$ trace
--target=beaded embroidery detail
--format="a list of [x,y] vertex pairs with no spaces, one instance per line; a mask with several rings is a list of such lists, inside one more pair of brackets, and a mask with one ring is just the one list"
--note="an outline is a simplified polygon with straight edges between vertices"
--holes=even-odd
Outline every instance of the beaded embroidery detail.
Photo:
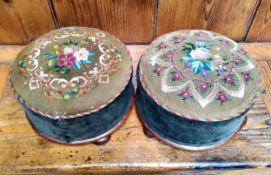
[[204,108],[211,102],[222,104],[227,102],[233,98],[243,98],[246,84],[253,80],[250,76],[250,71],[256,67],[250,61],[249,55],[232,40],[218,34],[205,31],[186,31],[168,39],[168,41],[164,41],[155,46],[157,52],[151,56],[149,63],[153,66],[153,71],[156,75],[161,77],[161,91],[167,93],[175,93],[182,100],[191,102],[196,101]]
[[[119,66],[119,63],[122,59],[121,55],[114,45],[102,42],[105,37],[105,34],[101,32],[93,33],[89,33],[85,31],[81,31],[74,28],[64,28],[63,30],[48,37],[44,37],[35,41],[28,54],[24,56],[18,61],[19,73],[26,78],[25,84],[27,84],[30,90],[35,90],[40,88],[44,88],[44,93],[48,96],[60,99],[67,100],[78,95],[83,95],[98,84],[109,83],[109,74],[118,70]],[[77,75],[69,79],[62,78],[63,76],[71,74],[77,71],[82,71],[82,75]],[[83,39],[79,41],[73,41],[72,37],[79,37]],[[66,42],[58,43],[59,39],[66,40]],[[94,57],[95,55],[98,59],[95,64]],[[49,50],[49,52],[43,52],[43,50]],[[53,74],[53,72],[56,72],[60,75]]]

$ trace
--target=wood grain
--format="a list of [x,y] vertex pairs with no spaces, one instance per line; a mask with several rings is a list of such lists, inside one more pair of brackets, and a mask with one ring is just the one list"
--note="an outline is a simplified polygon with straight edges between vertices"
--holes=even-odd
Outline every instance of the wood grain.
[[271,44],[270,42],[268,43],[240,43],[241,48],[242,47],[249,52],[249,53],[254,59],[259,61],[262,60],[271,60]]
[[9,64],[13,63],[13,62],[17,56],[18,54],[25,46],[0,46],[0,63],[9,63]]
[[271,41],[271,0],[261,0],[261,2],[254,19],[251,27],[249,31],[247,36],[246,41]]
[[4,64],[0,64],[0,99],[1,99],[4,89],[7,83],[6,83],[8,79],[9,75],[10,65]]
[[[103,171],[107,172],[130,171],[142,171],[181,170],[199,168],[205,169],[214,168],[228,168],[263,167],[271,165],[271,134],[271,128],[263,123],[269,116],[266,111],[256,115],[249,114],[250,121],[245,129],[241,131],[237,138],[230,143],[224,146],[214,150],[202,152],[190,152],[174,149],[163,144],[153,139],[149,139],[144,136],[142,131],[142,127],[138,120],[134,108],[126,122],[112,137],[112,140],[107,144],[103,146],[97,146],[92,144],[77,146],[68,146],[56,144],[48,141],[37,135],[32,129],[25,118],[23,110],[14,99],[8,86],[0,103],[0,122],[1,126],[0,139],[0,148],[2,151],[0,158],[0,171],[10,173],[18,172],[29,173],[44,173],[48,172],[53,173],[60,173],[75,172],[79,174],[85,172],[96,172]],[[261,98],[258,102],[262,103]]]
[[[219,148],[213,150],[201,152],[191,152],[174,149],[153,139],[146,138],[142,131],[142,127],[136,115],[135,108],[133,108],[125,124],[116,132],[112,136],[111,141],[107,144],[102,146],[98,146],[90,144],[77,146],[66,146],[53,143],[39,136],[30,126],[25,117],[24,112],[13,96],[9,85],[5,85],[2,97],[0,101],[0,173],[45,174],[81,174],[85,173],[100,174],[153,174],[153,172],[160,172],[157,174],[179,174],[181,170],[183,174],[236,174],[244,173],[261,174],[268,174],[271,170],[269,167],[271,166],[271,126],[265,123],[271,117],[264,100],[267,94],[259,96],[253,109],[249,112],[247,124],[234,140],[228,144]],[[271,80],[270,73],[271,70],[268,64],[268,60],[260,60],[259,63],[262,71],[265,84],[263,86],[267,87]],[[135,66],[135,68],[141,54],[149,46],[129,46]],[[13,56],[15,53],[9,53],[4,57]],[[7,62],[11,63],[15,58],[9,58]],[[240,168],[232,172],[231,168]],[[0,83],[7,84],[6,79]],[[18,51],[17,47],[14,52]],[[248,48],[250,44],[246,44]]]
[[262,84],[263,88],[265,88],[266,93],[263,97],[264,100],[267,108],[270,114],[271,114],[271,71],[270,66],[269,66],[267,61],[258,61],[258,65],[259,64],[262,75]]
[[246,33],[252,17],[255,12],[255,8],[257,7],[258,0],[192,0],[170,0],[172,1],[164,0],[159,0],[158,7],[157,30],[156,34],[161,35],[168,32],[183,29],[205,29],[218,32],[228,36],[236,40],[242,40]]
[[53,2],[60,26],[85,26],[99,28],[108,32],[116,36],[121,40],[126,43],[146,43],[151,41],[153,37],[153,28],[154,4],[154,0],[89,0],[53,0]]
[[50,12],[48,5],[47,0],[33,0],[29,1],[21,0],[5,0],[7,1],[2,0],[0,3],[0,22],[1,20],[0,27],[0,44],[23,44],[28,43],[37,37],[53,29],[54,29],[54,23],[52,18]]

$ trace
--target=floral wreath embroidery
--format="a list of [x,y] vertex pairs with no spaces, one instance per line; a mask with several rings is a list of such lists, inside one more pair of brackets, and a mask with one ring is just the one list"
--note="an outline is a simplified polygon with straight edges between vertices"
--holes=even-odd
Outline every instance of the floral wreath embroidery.
[[[73,97],[80,95],[85,95],[90,89],[99,84],[109,83],[109,74],[118,70],[120,62],[122,58],[120,53],[115,46],[104,43],[102,39],[105,37],[105,33],[96,33],[82,32],[73,28],[66,28],[60,32],[46,38],[42,38],[36,41],[35,42],[35,46],[30,50],[29,55],[25,55],[18,61],[19,73],[26,78],[25,84],[28,84],[30,90],[33,90],[43,88],[45,95],[61,99],[68,100]],[[73,77],[69,80],[62,78],[54,77],[54,75],[49,73],[45,73],[43,69],[43,65],[39,65],[38,55],[45,59],[48,67],[53,68],[54,71],[64,75],[70,74],[71,72],[80,70],[85,65],[93,65],[92,68],[89,68],[81,75]],[[41,55],[41,51],[49,44],[64,38],[72,37],[81,37],[84,39],[79,42],[74,41],[70,39],[66,42],[59,44],[53,44],[50,52]],[[94,48],[99,52],[98,62],[94,64],[93,57],[98,53],[95,53]]]
[[184,101],[192,101],[197,100],[203,109],[211,102],[223,104],[233,99],[231,97],[239,98],[243,98],[245,90],[245,84],[252,80],[249,71],[256,67],[249,60],[248,54],[233,41],[221,35],[204,31],[192,31],[190,32],[180,33],[178,37],[174,37],[168,41],[162,42],[155,46],[158,52],[150,58],[150,64],[152,65],[154,73],[161,77],[161,88],[163,92],[168,93],[177,92],[177,96]]
[[56,72],[61,72],[59,73],[65,74],[69,73],[72,69],[79,70],[81,67],[81,65],[94,63],[93,62],[93,57],[95,54],[94,49],[93,51],[94,47],[92,44],[88,44],[91,42],[86,40],[82,43],[76,42],[69,39],[70,40],[59,45],[55,44],[54,45],[52,49],[52,52],[43,54],[43,57],[47,59],[47,63],[49,67],[53,67]]

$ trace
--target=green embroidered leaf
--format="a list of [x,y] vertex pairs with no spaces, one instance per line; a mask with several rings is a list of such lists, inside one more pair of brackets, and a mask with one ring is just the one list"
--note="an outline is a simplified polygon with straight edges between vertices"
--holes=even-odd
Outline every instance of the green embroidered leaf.
[[44,56],[42,57],[49,59],[56,59],[57,57],[57,55],[55,54],[50,53],[46,53],[42,55]]
[[214,57],[216,56],[212,55],[206,60],[211,61],[212,61],[216,58]]
[[224,62],[223,65],[228,65],[230,63],[228,62]]
[[66,74],[66,70],[64,69],[62,69],[61,68],[60,73],[65,74]]
[[185,48],[182,49],[182,51],[186,54],[184,55],[188,55],[187,56],[191,54],[189,53],[193,50],[190,48],[185,47]]
[[182,50],[182,51],[189,50],[193,50],[191,48],[184,46]]
[[65,94],[62,96],[64,100],[69,100],[70,99],[70,95],[69,94]]
[[56,72],[60,72],[62,74],[66,74],[70,72],[72,70],[66,67],[60,67],[56,65],[55,64],[54,68]]
[[74,95],[78,93],[79,92],[79,88],[76,88],[72,90],[71,93],[72,94]]
[[63,74],[66,74],[70,72],[70,69],[64,68],[63,68],[59,71]]
[[89,52],[89,56],[94,56],[96,54],[94,52],[90,50]]
[[78,45],[78,42],[72,41],[71,40],[71,44],[74,45]]
[[25,68],[26,66],[25,60],[20,59],[18,63],[18,66],[22,68]]
[[210,57],[206,60],[209,61],[213,61],[214,59]]
[[222,61],[227,61],[229,59],[226,57],[221,58],[224,60]]
[[55,71],[57,71],[57,72],[61,70],[61,67],[60,67],[56,65],[54,67]]
[[74,66],[75,69],[79,70],[80,68],[80,63],[79,62],[75,62],[73,66]]
[[117,56],[120,61],[122,60],[122,57],[119,53]]
[[73,42],[70,38],[68,42],[65,42],[62,44],[67,46],[68,45],[78,45],[78,42],[74,41]]
[[208,71],[214,71],[214,69],[215,69],[213,65],[208,62],[204,61],[202,61],[203,65],[203,68]]
[[183,61],[190,62],[194,62],[196,60],[194,59],[190,56],[187,56],[183,58],[185,60]]
[[202,70],[203,66],[203,63],[199,61],[194,61],[192,64],[192,71],[196,74],[197,74],[201,71],[199,70]]
[[90,56],[89,55],[87,62],[88,63],[92,63],[93,61],[92,57]]
[[47,65],[50,67],[52,67],[55,63],[55,61],[51,59],[47,61]]
[[184,44],[188,45],[189,48],[190,46],[193,50],[196,49],[195,45],[193,43],[189,42]]

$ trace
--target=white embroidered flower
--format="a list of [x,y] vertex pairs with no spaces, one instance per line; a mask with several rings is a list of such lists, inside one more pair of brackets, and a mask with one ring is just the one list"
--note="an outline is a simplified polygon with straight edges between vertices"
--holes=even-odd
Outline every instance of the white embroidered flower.
[[85,48],[80,48],[79,51],[75,52],[74,51],[74,55],[77,59],[77,61],[82,61],[80,60],[84,61],[87,61],[88,59],[89,53],[87,49]]
[[74,45],[70,45],[66,46],[63,50],[64,55],[65,54],[77,52],[79,49],[79,47]]
[[204,48],[198,48],[196,49],[191,51],[190,54],[191,57],[198,60],[203,60],[208,59],[211,55],[211,53],[209,52],[210,51]]

